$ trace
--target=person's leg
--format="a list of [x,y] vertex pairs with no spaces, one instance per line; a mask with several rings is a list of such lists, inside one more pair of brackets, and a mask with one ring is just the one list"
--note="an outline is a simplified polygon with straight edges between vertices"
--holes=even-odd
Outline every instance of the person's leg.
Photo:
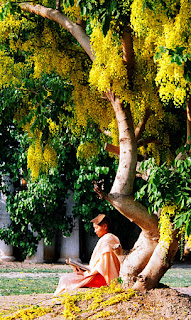
[[101,274],[96,274],[92,280],[83,287],[95,287],[99,288],[99,287],[107,285],[107,284],[104,278]]

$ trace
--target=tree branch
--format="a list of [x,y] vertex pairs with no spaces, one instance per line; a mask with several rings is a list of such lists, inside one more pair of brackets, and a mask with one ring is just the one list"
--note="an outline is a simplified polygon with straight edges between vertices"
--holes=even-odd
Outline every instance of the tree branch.
[[135,130],[135,138],[137,142],[140,139],[141,135],[145,128],[145,126],[148,120],[151,113],[150,109],[148,108],[146,108],[144,117],[143,118],[139,123]]
[[102,190],[98,184],[100,184],[96,181],[93,181],[94,186],[94,190],[98,195],[99,199],[106,199],[107,201],[108,198],[106,193]]
[[86,21],[82,19],[81,20],[79,16],[76,23],[76,24],[80,26],[85,30],[86,25]]
[[161,143],[159,140],[154,137],[150,136],[152,137],[148,137],[144,139],[139,139],[137,142],[138,147],[140,146],[144,146],[148,144],[148,143],[152,143],[159,144]]
[[131,77],[133,69],[134,63],[134,57],[133,48],[131,32],[132,30],[129,26],[125,26],[124,31],[122,37],[123,55],[123,60],[125,65],[127,65],[128,74],[129,78]]
[[136,170],[137,174],[136,172],[136,177],[142,178],[143,180],[147,181],[150,175],[151,168],[148,169],[143,172],[141,172],[140,173],[139,168],[141,164],[142,163],[138,161],[137,163]]
[[120,153],[120,159],[118,168],[115,180],[110,193],[116,193],[116,192],[121,194],[126,195],[132,194],[133,190],[133,185],[135,176],[135,172],[137,157],[137,145],[135,139],[134,133],[133,122],[130,107],[129,105],[125,106],[115,94],[110,90],[106,93],[105,93],[108,99],[111,103],[116,117],[119,133]]
[[190,96],[187,102],[186,110],[187,116],[187,144],[191,144],[191,98]]
[[74,23],[65,15],[58,10],[50,8],[45,7],[40,5],[32,5],[29,3],[25,2],[20,4],[21,9],[28,12],[38,15],[53,21],[59,24],[60,25],[70,33],[79,43],[86,52],[92,61],[94,60],[94,56],[91,50],[90,39],[89,37],[82,26],[76,23]]
[[61,0],[56,0],[56,10],[62,11],[61,10]]
[[107,143],[105,143],[105,149],[104,147],[105,150],[114,154],[118,156],[119,158],[120,150],[119,146],[115,146],[111,144]]
[[[186,109],[187,123],[187,136],[186,145],[191,145],[191,97],[190,95],[187,101]],[[191,151],[190,149],[187,153],[186,150],[184,153],[180,152],[177,156],[176,158],[177,160],[181,160],[186,158],[190,155]]]

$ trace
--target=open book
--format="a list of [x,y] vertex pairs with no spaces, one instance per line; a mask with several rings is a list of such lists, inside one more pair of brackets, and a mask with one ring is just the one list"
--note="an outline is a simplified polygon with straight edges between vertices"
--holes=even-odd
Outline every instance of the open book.
[[69,258],[65,260],[66,263],[72,266],[80,269],[84,271],[90,271],[90,267],[82,264],[79,262],[70,258]]

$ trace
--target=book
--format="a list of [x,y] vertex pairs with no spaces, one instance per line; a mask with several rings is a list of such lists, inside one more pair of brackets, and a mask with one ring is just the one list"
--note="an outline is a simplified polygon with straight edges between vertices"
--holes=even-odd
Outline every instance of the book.
[[65,260],[66,263],[72,266],[82,270],[85,271],[90,271],[90,267],[79,262],[70,258],[69,258]]

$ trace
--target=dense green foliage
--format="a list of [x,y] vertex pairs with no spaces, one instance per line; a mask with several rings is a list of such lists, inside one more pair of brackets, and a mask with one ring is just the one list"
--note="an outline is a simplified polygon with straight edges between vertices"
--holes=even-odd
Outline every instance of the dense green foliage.
[[[190,198],[191,184],[190,172],[191,164],[191,158],[189,156],[183,160],[174,160],[169,168],[164,162],[161,166],[156,166],[156,165],[152,158],[142,163],[141,168],[144,171],[150,168],[150,175],[147,182],[136,192],[136,197],[139,201],[143,201],[148,208],[150,214],[158,212],[162,209],[164,203],[169,204],[173,203],[177,205],[177,212],[174,218],[174,222],[175,230],[185,226],[185,232],[188,237],[191,233],[191,196]],[[186,147],[180,150],[184,152],[189,152],[190,147],[188,144]]]

